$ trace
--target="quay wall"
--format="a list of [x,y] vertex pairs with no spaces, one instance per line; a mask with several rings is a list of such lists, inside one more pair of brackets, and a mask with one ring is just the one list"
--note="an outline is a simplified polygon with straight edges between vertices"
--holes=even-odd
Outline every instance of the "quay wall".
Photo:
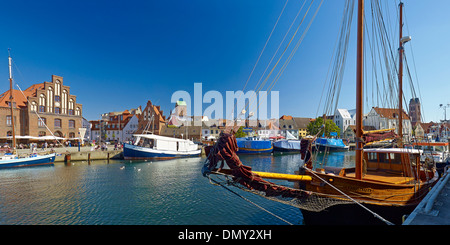
[[[64,148],[54,148],[53,151],[57,153],[55,160],[55,162],[63,162],[68,160],[71,161],[81,161],[98,160],[119,159],[123,159],[123,149],[118,150],[114,150],[114,147],[108,147],[108,149],[104,151],[98,150],[94,150],[90,147],[81,147],[79,152],[77,147],[66,147]],[[31,149],[18,149],[18,155],[23,156],[31,154]],[[42,154],[50,153],[50,149],[36,149],[34,152],[41,155]],[[201,156],[205,156],[204,147],[202,147]]]

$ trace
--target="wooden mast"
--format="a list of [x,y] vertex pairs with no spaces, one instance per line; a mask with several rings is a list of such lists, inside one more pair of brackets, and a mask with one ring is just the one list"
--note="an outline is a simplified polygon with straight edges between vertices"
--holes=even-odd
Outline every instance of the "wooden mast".
[[11,66],[12,60],[9,53],[10,49],[8,49],[9,57],[8,55],[9,63],[9,73],[10,91],[10,102],[11,116],[12,134],[12,151],[14,155],[16,152],[16,142],[15,131],[14,112],[14,98],[13,94],[12,75],[12,71]]
[[358,0],[358,15],[357,38],[357,60],[356,91],[356,141],[355,174],[356,179],[362,179],[363,149],[362,139],[363,125],[363,47],[364,25],[363,21],[364,17],[364,0]]
[[402,12],[403,7],[403,3],[401,1],[399,4],[399,72],[398,76],[399,84],[399,92],[398,96],[399,102],[399,111],[398,120],[399,118],[398,127],[398,132],[399,138],[398,143],[398,147],[401,148],[403,147],[403,126],[402,122],[403,120],[402,97],[402,88],[403,66],[403,52],[402,33],[402,29],[403,25],[402,20],[403,10]]

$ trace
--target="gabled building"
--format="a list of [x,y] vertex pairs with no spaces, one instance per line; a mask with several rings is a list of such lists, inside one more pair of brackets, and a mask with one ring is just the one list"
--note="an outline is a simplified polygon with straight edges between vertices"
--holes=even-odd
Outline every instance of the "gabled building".
[[[364,121],[364,126],[373,126],[376,130],[380,129],[384,129],[395,128],[395,131],[398,135],[398,117],[399,119],[398,109],[386,108],[373,107],[366,117]],[[409,116],[403,110],[402,118],[403,124],[402,122],[404,140],[408,140],[411,139],[412,132],[412,128]]]
[[153,105],[151,101],[149,99],[145,107],[142,111],[142,113],[139,119],[138,127],[136,131],[137,134],[153,133],[154,134],[160,135],[162,127],[166,125],[166,119],[160,107],[160,106]]
[[[82,128],[82,105],[78,103],[76,96],[70,93],[70,87],[64,84],[63,77],[52,75],[51,82],[45,82],[32,85],[22,92],[18,90],[13,89],[13,93],[15,104],[14,106],[15,126],[16,135],[27,136],[41,136],[52,135],[48,130],[49,128],[55,136],[67,138],[76,138],[79,134],[79,128]],[[10,92],[9,90],[0,95],[0,137],[8,136],[12,134],[11,116],[10,107]]]
[[340,133],[341,137],[342,137],[347,128],[351,125],[356,125],[356,121],[355,114],[356,110],[350,110],[350,111],[346,109],[336,109],[333,119],[333,121],[340,129]]

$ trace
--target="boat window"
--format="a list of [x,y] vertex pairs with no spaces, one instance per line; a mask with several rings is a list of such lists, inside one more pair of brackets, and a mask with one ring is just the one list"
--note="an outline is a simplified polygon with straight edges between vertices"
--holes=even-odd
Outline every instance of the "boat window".
[[377,153],[373,152],[369,153],[368,154],[368,160],[371,161],[375,161],[376,163],[377,159]]
[[435,146],[435,151],[441,152],[445,151],[444,148],[444,146]]
[[386,153],[381,153],[377,154],[379,155],[379,162],[383,162],[388,163],[389,161],[386,155]]
[[391,163],[401,163],[401,155],[399,154],[393,153],[389,153],[390,157],[389,155]]

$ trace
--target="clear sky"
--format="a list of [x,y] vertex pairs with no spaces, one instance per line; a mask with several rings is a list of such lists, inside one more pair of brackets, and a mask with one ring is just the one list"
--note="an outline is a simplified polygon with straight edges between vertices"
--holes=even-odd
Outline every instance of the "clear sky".
[[[284,5],[286,0],[229,0],[99,1],[2,1],[0,12],[1,27],[0,50],[0,74],[4,82],[0,84],[0,92],[9,89],[7,63],[8,47],[20,73],[15,68],[14,78],[24,90],[32,84],[50,80],[52,74],[64,77],[65,84],[71,86],[71,93],[77,95],[78,103],[83,104],[83,116],[89,120],[99,119],[101,113],[145,106],[147,99],[161,106],[166,116],[174,106],[170,101],[172,93],[178,90],[185,90],[193,94],[194,83],[203,82],[203,91],[216,90],[224,94],[228,90],[242,90]],[[450,47],[447,43],[450,36],[450,0],[427,1],[419,0],[404,0],[407,25],[404,29],[404,34],[413,36],[413,40],[408,44],[413,50],[426,121],[443,119],[443,111],[438,105],[450,103]],[[280,114],[304,117],[315,117],[338,31],[345,0],[325,0],[302,43],[273,89],[280,92]],[[247,89],[254,89],[262,73],[304,0],[289,0],[277,26],[248,84]],[[354,109],[355,96],[355,35],[353,30],[350,43],[347,70],[342,87],[340,108]],[[313,14],[320,1],[316,0],[309,16]],[[398,1],[378,0],[383,3],[396,2],[388,5],[394,7]],[[365,105],[366,114],[371,105]],[[209,106],[204,104],[203,109]]]

